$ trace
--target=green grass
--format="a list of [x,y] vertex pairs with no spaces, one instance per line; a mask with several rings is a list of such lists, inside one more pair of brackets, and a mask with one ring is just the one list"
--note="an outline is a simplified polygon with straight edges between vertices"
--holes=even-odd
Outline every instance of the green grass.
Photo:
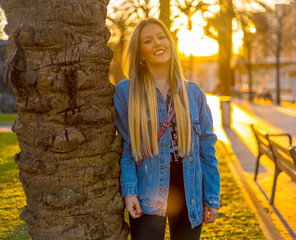
[[229,170],[227,155],[221,146],[222,142],[217,142],[217,157],[219,161],[219,169],[221,176],[221,197],[220,195],[221,203],[221,207],[218,213],[218,216],[214,224],[203,224],[202,236],[201,239],[259,239],[261,240],[266,239],[261,228],[253,210],[248,204],[243,195],[234,178],[230,169]]
[[[223,151],[223,147],[219,147],[220,141],[217,145],[217,156],[219,160],[219,168],[221,176],[221,205],[216,222],[213,224],[203,224],[203,227],[201,239],[207,239],[211,240],[216,239],[266,239],[261,229],[253,211],[246,201],[231,172],[228,166],[227,154]],[[14,133],[0,133],[0,221],[0,239],[13,240],[26,240],[30,239],[27,233],[27,224],[20,219],[19,215],[25,204],[25,197],[20,183],[18,179],[18,169],[16,164],[13,159],[14,154],[20,150]],[[167,227],[165,240],[169,240],[169,233]]]
[[0,113],[0,122],[12,123],[18,118],[18,114],[10,114]]
[[25,240],[30,239],[27,232],[27,224],[20,219],[19,215],[22,209],[25,205],[25,196],[23,191],[22,186],[18,179],[18,173],[19,171],[17,165],[14,161],[13,156],[14,158],[15,153],[19,152],[18,142],[14,133],[0,133],[0,199],[0,239],[11,240]]

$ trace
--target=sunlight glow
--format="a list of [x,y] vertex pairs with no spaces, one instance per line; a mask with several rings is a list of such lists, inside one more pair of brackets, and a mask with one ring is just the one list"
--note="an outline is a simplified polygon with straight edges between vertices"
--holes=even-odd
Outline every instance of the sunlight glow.
[[196,26],[194,30],[190,31],[186,29],[182,29],[178,32],[177,36],[179,39],[178,45],[179,51],[184,53],[186,56],[190,56],[191,54],[195,56],[210,56],[216,54],[218,51],[219,47],[218,43],[214,40],[209,38],[209,37],[204,36],[204,32],[202,27],[200,26],[197,28]]
[[256,33],[256,29],[254,24],[252,23],[250,23],[249,26],[249,31],[252,33]]
[[8,40],[8,37],[4,31],[4,28],[7,23],[6,17],[1,7],[0,9],[0,17],[1,15],[0,26],[1,29],[0,34],[0,39],[4,40]]
[[243,40],[244,34],[242,30],[238,30],[235,32],[233,32],[232,40],[233,42],[233,50],[235,54],[239,54],[241,51],[243,43]]
[[213,13],[216,13],[220,11],[220,6],[218,5],[211,5],[213,6],[209,6],[209,11]]
[[222,125],[222,119],[220,105],[220,100],[218,96],[208,94],[206,95],[207,99],[207,102],[211,110],[213,121],[214,128],[214,132],[217,136],[219,140],[220,140],[228,145],[230,144],[229,140],[224,131]]
[[192,17],[193,24],[192,22],[193,27],[206,26],[207,23],[203,17],[200,11],[197,11]]

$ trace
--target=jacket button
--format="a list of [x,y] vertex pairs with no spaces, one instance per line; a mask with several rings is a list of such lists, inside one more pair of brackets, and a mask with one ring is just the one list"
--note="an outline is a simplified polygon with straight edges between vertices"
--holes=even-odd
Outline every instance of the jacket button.
[[193,161],[193,157],[189,157],[189,161],[192,162]]
[[194,200],[191,200],[191,204],[194,204]]

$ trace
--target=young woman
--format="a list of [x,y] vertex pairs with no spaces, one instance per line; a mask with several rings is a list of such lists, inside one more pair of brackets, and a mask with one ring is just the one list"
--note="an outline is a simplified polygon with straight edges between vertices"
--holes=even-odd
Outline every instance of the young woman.
[[[214,145],[217,137],[213,134],[212,116],[204,94],[197,85],[191,82],[184,82],[175,46],[169,32],[161,22],[155,19],[148,19],[140,22],[136,27],[130,39],[125,58],[125,73],[129,78],[118,83],[115,88],[114,103],[117,113],[113,120],[123,137],[123,151],[121,161],[121,187],[122,195],[125,199],[126,208],[130,215],[131,235],[133,240],[153,240],[164,239],[166,222],[166,216],[169,222],[171,239],[194,240],[200,237],[202,222],[209,223],[215,221],[219,206],[220,177],[218,171]],[[159,140],[157,138],[158,133],[172,111],[176,112]],[[146,158],[136,171],[136,165],[144,157]]]

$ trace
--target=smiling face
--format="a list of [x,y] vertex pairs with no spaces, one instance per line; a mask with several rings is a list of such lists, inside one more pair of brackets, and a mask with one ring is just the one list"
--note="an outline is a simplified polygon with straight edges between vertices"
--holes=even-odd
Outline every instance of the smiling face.
[[153,66],[159,66],[157,67],[164,65],[168,67],[169,65],[170,60],[171,56],[171,45],[169,40],[160,26],[156,24],[150,23],[149,23],[142,28],[140,36],[141,59],[145,59],[147,62],[148,66],[152,67]]

